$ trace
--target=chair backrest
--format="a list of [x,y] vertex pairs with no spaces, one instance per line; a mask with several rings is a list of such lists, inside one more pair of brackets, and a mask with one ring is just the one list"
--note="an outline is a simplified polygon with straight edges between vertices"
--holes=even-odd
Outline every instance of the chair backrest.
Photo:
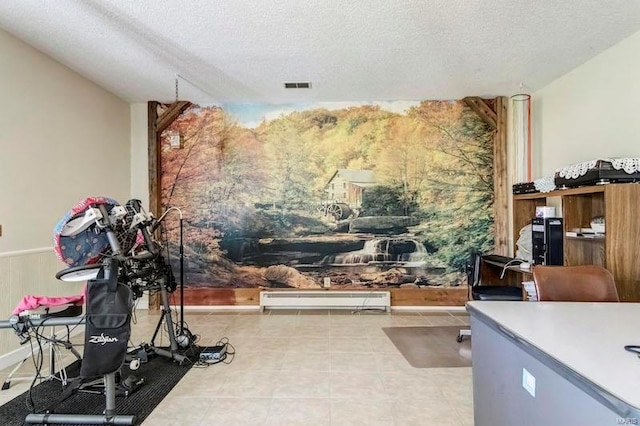
[[546,266],[538,265],[533,268],[533,277],[539,301],[567,301],[590,302],[618,302],[619,300],[614,280],[612,274],[604,268],[596,265],[568,266]]
[[467,272],[467,278],[468,286],[472,287],[476,286],[480,284],[480,267],[481,259],[482,255],[478,252],[473,252],[470,257],[466,272]]

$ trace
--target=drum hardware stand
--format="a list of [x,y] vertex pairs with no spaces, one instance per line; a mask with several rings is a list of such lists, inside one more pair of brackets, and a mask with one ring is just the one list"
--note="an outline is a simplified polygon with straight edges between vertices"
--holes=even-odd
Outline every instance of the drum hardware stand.
[[[168,299],[168,295],[164,283],[161,283],[160,288],[160,292],[162,303],[162,314],[158,321],[155,330],[148,347],[155,355],[163,356],[176,361],[181,364],[185,361],[186,357],[177,353],[178,349],[178,345],[173,327],[173,323],[172,319],[171,310]],[[163,321],[166,323],[167,330],[169,337],[169,341],[170,345],[169,350],[162,349],[155,346],[155,340],[161,328]]]
[[[185,361],[186,357],[177,353],[178,349],[178,344],[176,340],[167,289],[168,281],[174,280],[170,265],[167,265],[167,269],[160,281],[159,285],[159,289],[162,305],[162,314],[159,319],[149,345],[143,343],[138,350],[130,352],[130,354],[144,361],[148,352],[174,360],[181,364]],[[146,214],[139,200],[131,200],[127,203],[135,212],[134,220],[142,234],[146,245],[150,252],[156,256],[160,256],[151,235],[171,209],[167,210],[152,226],[152,216]],[[160,330],[163,320],[166,324],[167,330],[169,337],[169,351],[155,346],[155,340]]]
[[179,261],[180,273],[179,277],[180,297],[180,315],[178,335],[181,346],[185,347],[190,345],[195,342],[192,335],[187,328],[185,333],[184,308],[184,254],[183,231],[183,218],[182,213],[178,208],[179,216]]
[[[35,373],[37,379],[41,382],[47,380],[59,380],[63,386],[67,386],[68,380],[66,369],[62,361],[60,371],[56,373],[56,356],[62,358],[59,345],[61,345],[75,356],[78,361],[82,359],[80,355],[70,342],[57,339],[55,332],[55,324],[52,324],[51,331],[47,343],[49,346],[49,375],[44,377],[38,372]],[[14,322],[14,329],[21,339],[21,345],[30,340],[31,336],[24,333],[30,325],[22,323],[21,328],[16,328],[21,320],[20,318],[14,318],[8,322],[10,323]],[[23,366],[30,357],[26,357],[15,366],[7,376],[2,385],[2,390],[6,390],[10,388],[12,380],[21,367]],[[48,326],[51,318],[60,317],[66,317],[65,313],[70,309],[66,309],[55,316],[42,318],[39,322],[39,326]],[[21,373],[20,377],[14,379],[22,380],[28,378],[23,376],[27,376],[32,379],[33,375],[28,373]],[[42,354],[42,348],[38,347],[38,353]],[[78,319],[76,324],[80,324],[81,319]],[[28,319],[30,322],[35,320]]]
[[179,277],[180,299],[179,305],[180,309],[178,326],[175,334],[175,338],[179,346],[185,348],[189,346],[193,343],[193,336],[185,326],[184,315],[184,241],[183,237],[184,221],[182,211],[176,207],[170,207],[164,212],[158,220],[156,226],[156,228],[170,211],[177,211],[179,215],[179,263],[180,273]]

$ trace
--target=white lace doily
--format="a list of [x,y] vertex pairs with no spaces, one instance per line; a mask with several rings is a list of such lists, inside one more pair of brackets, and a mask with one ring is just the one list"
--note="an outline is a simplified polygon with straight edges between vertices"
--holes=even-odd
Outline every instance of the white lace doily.
[[556,171],[560,177],[571,179],[575,179],[586,174],[588,170],[594,168],[596,165],[598,160],[592,160],[592,161],[574,164],[566,167],[561,168]]
[[534,186],[538,191],[543,193],[550,192],[556,189],[556,186],[554,181],[554,177],[544,177],[542,178],[536,179],[534,182]]
[[611,159],[609,160],[614,168],[617,170],[624,170],[626,173],[631,174],[635,173],[640,172],[640,158],[617,158],[615,159]]
[[569,179],[575,179],[586,174],[588,170],[593,169],[596,165],[598,161],[607,161],[611,163],[613,168],[617,170],[623,170],[629,174],[640,172],[640,158],[616,158],[610,159],[604,158],[575,164],[565,167],[556,170],[558,176]]

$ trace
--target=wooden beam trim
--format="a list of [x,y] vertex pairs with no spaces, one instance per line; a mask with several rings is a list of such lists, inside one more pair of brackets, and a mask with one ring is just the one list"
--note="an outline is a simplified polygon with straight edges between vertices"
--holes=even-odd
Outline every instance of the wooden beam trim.
[[174,120],[188,108],[192,104],[187,101],[179,101],[169,106],[169,108],[158,118],[156,128],[156,132],[158,136],[168,127],[172,124]]
[[497,125],[493,143],[493,153],[494,157],[493,166],[494,194],[494,220],[495,234],[494,251],[496,254],[507,255],[509,250],[508,241],[508,228],[509,218],[508,199],[509,195],[507,177],[507,97],[497,97],[495,100],[496,109]]
[[156,129],[158,118],[158,102],[150,101],[148,104],[148,159],[149,181],[149,207],[151,212],[157,217],[160,212],[160,191],[159,187],[160,179],[160,163],[158,137]]
[[[466,104],[470,108],[479,116],[494,130],[497,128],[497,114],[486,101],[481,98],[477,97],[467,97],[463,99]],[[497,110],[497,104],[496,107]]]
[[[156,128],[158,117],[158,109],[159,103],[151,100],[148,104],[148,159],[149,181],[149,209],[157,218],[161,210],[160,203],[160,191],[159,187],[160,181],[160,164],[158,136]],[[154,310],[158,310],[160,305],[160,299],[156,292],[150,292],[149,297],[149,309]]]

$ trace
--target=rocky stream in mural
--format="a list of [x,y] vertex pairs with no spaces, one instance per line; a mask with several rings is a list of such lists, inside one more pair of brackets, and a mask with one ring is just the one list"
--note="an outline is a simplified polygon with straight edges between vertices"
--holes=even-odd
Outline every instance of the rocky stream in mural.
[[[185,213],[185,274],[187,287],[230,288],[262,287],[279,288],[405,288],[457,286],[465,282],[464,266],[472,249],[488,251],[493,243],[492,135],[481,120],[461,102],[423,102],[408,103],[362,104],[329,109],[325,104],[281,107],[277,114],[265,106],[191,107],[161,137],[161,185],[163,206],[177,206]],[[178,131],[182,146],[173,149],[168,141]],[[177,225],[167,224],[170,240],[177,241]]]

